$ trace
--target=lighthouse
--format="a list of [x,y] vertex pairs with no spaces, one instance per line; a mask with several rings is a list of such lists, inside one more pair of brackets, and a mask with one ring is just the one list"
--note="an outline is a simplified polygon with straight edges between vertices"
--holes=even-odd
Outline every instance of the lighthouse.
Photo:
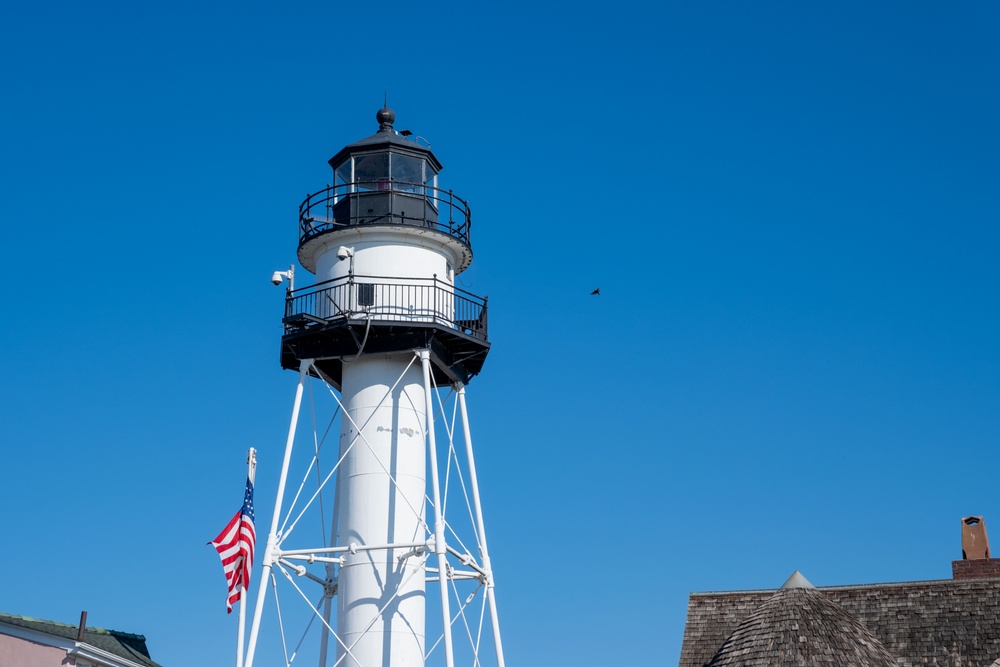
[[[320,667],[399,667],[504,664],[495,593],[468,414],[466,386],[481,370],[490,347],[487,328],[487,299],[457,287],[456,278],[473,262],[469,203],[438,182],[442,166],[426,141],[395,129],[395,113],[386,106],[376,113],[377,132],[343,148],[330,159],[331,184],[305,198],[298,210],[298,265],[316,277],[313,285],[297,287],[295,265],[272,276],[275,284],[287,283],[280,356],[281,367],[299,373],[272,518],[263,550],[251,627],[243,667],[251,667],[262,643],[280,634],[286,665],[312,643]],[[285,635],[293,618],[308,624],[301,639]],[[286,600],[305,605],[304,613],[289,614]],[[317,517],[319,525],[307,530],[308,517]]]

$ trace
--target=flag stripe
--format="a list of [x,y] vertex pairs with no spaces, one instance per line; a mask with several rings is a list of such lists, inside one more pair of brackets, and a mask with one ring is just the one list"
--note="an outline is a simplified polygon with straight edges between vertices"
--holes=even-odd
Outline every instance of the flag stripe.
[[249,587],[250,577],[253,561],[256,536],[255,531],[253,501],[253,484],[247,479],[243,506],[215,539],[211,542],[218,552],[223,565],[228,587],[227,611],[231,613],[233,604],[239,600],[241,592]]

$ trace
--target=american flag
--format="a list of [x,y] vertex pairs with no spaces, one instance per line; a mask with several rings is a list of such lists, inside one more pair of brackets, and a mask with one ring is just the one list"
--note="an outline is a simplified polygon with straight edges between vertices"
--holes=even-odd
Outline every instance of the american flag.
[[241,591],[248,589],[253,561],[255,541],[255,533],[253,499],[253,485],[248,476],[243,506],[211,544],[216,548],[221,558],[228,585],[227,612],[231,613],[233,604],[240,599]]

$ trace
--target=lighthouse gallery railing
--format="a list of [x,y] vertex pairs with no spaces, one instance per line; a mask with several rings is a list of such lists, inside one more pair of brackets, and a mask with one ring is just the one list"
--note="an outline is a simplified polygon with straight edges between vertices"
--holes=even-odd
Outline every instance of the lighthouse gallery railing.
[[456,330],[483,341],[487,341],[487,298],[478,296],[438,279],[382,277],[356,275],[352,277],[341,277],[289,292],[286,298],[285,317],[286,334],[292,332],[304,322],[317,323],[348,319],[369,320],[376,323],[430,323]]
[[299,207],[300,245],[319,235],[341,228],[362,225],[397,225],[420,226],[444,233],[470,247],[471,211],[467,202],[453,193],[423,184],[396,181],[389,178],[377,181],[362,181],[338,184],[307,196]]

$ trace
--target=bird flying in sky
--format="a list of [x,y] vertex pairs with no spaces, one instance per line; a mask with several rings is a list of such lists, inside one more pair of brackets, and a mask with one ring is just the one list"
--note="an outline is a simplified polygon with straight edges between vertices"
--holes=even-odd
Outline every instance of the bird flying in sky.
[[596,288],[589,294],[592,295],[600,295],[600,288]]

